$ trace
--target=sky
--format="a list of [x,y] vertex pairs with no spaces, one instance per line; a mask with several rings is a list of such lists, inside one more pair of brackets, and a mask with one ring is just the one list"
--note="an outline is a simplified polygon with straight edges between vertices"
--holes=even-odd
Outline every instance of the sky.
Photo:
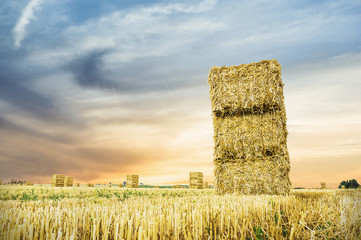
[[212,115],[207,81],[209,69],[215,66],[228,66],[261,61],[265,59],[277,59],[282,67],[288,132],[288,146],[291,162],[290,176],[293,187],[320,187],[320,182],[325,181],[328,187],[337,187],[342,180],[355,179],[361,182],[361,1],[280,1],[226,1],[206,0],[202,1],[66,0],[0,0],[0,180],[7,181],[14,179],[25,179],[38,183],[50,183],[53,172],[75,177],[73,182],[88,183],[122,183],[127,174],[140,174],[140,182],[147,184],[165,184],[188,183],[188,174],[192,171],[202,171],[206,182],[213,183],[213,136]]

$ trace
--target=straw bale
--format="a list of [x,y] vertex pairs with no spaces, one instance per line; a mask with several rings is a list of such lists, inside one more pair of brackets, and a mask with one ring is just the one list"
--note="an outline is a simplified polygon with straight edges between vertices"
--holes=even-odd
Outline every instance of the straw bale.
[[67,176],[65,176],[64,181],[64,187],[73,187],[73,177]]
[[26,181],[26,186],[33,186],[35,184],[31,182],[29,182],[31,181]]
[[204,189],[209,188],[208,182],[204,182],[204,186],[202,187],[206,188]]
[[220,161],[215,161],[215,171],[216,179],[215,186],[216,192],[220,194],[237,192],[243,194],[280,194],[284,195],[289,193],[290,189],[290,181],[288,175],[290,167],[288,156],[273,156],[271,157],[265,157],[262,159],[255,159],[246,161],[243,159]]
[[201,172],[190,172],[189,177],[192,178],[203,177],[203,173]]
[[263,114],[249,114],[237,116],[221,117],[214,117],[213,121],[214,129],[214,136],[215,150],[214,155],[215,159],[232,159],[249,158],[278,155],[288,155],[286,143],[287,139],[286,120],[285,111],[275,111],[273,112],[267,112]]
[[326,182],[321,182],[321,187],[322,189],[326,189]]
[[257,111],[266,111],[278,109],[283,107],[283,85],[281,79],[281,67],[277,60],[265,60],[257,63],[243,64],[239,66],[223,67],[214,67],[210,70],[208,80],[210,87],[210,94],[212,106],[212,111],[220,115],[224,115],[246,113]]
[[129,188],[138,188],[139,186],[139,175],[134,175],[135,174],[131,175],[128,175],[126,176],[127,180],[126,187]]
[[80,187],[80,183],[76,183],[76,187]]
[[189,184],[189,188],[194,189],[203,189],[203,173],[201,172],[190,172],[189,176],[190,176]]
[[60,174],[53,174],[52,177],[52,181],[51,186],[54,187],[63,187],[65,182],[65,176]]

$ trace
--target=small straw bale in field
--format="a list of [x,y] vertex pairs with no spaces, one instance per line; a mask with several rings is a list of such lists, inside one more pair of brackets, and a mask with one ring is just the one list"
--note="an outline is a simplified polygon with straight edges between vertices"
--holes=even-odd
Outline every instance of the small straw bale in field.
[[31,182],[29,182],[31,181],[26,181],[26,186],[33,186],[35,184]]
[[189,188],[194,189],[203,189],[203,173],[201,172],[190,172],[189,177],[190,177],[189,184]]
[[87,186],[90,187],[94,187],[94,184],[90,183],[88,183]]
[[73,177],[67,176],[65,176],[64,181],[64,187],[73,187]]
[[213,116],[214,136],[214,157],[216,181],[215,188],[217,193],[231,193],[235,192],[246,194],[288,194],[290,190],[290,183],[289,176],[290,164],[287,146],[287,138],[286,117],[283,92],[283,84],[281,78],[281,67],[277,60],[265,60],[261,62],[228,67],[214,67],[210,70],[208,79]]
[[321,182],[321,189],[326,189],[326,182]]
[[127,178],[126,187],[129,188],[138,188],[139,186],[139,175],[128,175],[126,176]]
[[209,188],[209,186],[208,182],[204,182],[204,184],[203,188],[205,189]]
[[64,185],[65,180],[65,176],[60,174],[53,174],[52,177],[52,181],[51,186],[54,187],[63,187]]
[[76,183],[76,187],[80,187],[80,183]]

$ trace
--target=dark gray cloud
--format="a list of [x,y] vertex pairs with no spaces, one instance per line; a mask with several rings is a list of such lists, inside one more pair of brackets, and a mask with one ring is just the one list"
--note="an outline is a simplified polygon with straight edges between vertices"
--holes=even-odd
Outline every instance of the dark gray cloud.
[[52,99],[46,97],[40,93],[29,88],[28,85],[31,85],[31,81],[35,80],[41,76],[41,72],[39,73],[28,65],[23,63],[23,59],[26,54],[24,51],[17,51],[4,49],[0,49],[0,100],[7,102],[15,108],[37,117],[51,119],[57,115]]
[[89,53],[84,56],[80,56],[73,59],[66,65],[65,69],[69,71],[73,74],[75,80],[80,86],[87,87],[99,88],[104,89],[117,89],[119,85],[107,79],[107,75],[103,68],[104,66],[102,58],[107,52],[106,50],[101,50],[99,51],[94,51]]
[[174,66],[177,56],[163,57],[142,58],[128,63],[120,63],[110,68],[105,68],[104,58],[114,50],[108,50],[96,50],[86,54],[74,58],[65,65],[64,69],[72,74],[76,83],[85,88],[94,88],[102,90],[111,90],[123,93],[129,93],[133,94],[151,92],[157,92],[177,89],[186,87],[190,85],[194,85],[194,71],[187,72],[182,69],[175,69]]

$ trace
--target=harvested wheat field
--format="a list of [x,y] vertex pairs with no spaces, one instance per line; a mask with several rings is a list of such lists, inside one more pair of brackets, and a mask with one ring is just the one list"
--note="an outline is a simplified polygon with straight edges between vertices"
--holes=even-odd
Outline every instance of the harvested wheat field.
[[289,196],[261,195],[216,195],[214,190],[170,189],[109,189],[96,187],[92,188],[83,187],[73,188],[51,188],[34,186],[26,187],[18,187],[0,186],[0,239],[361,239],[361,190],[292,190]]

